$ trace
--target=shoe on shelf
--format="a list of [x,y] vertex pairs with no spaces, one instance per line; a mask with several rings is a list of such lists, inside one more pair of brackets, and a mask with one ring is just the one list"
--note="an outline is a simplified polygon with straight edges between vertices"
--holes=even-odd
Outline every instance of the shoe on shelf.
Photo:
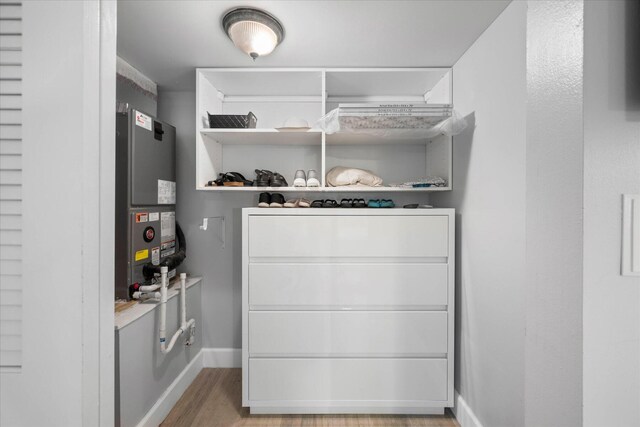
[[388,199],[381,199],[380,202],[380,207],[383,208],[394,208],[395,206],[394,202],[392,200]]
[[303,170],[297,170],[295,174],[293,183],[293,187],[306,187],[307,185],[307,181],[305,173]]
[[254,181],[247,180],[243,175],[238,172],[227,172],[225,173],[220,173],[217,179],[213,181],[209,181],[208,184],[210,186],[252,186]]
[[299,199],[292,199],[285,202],[284,205],[285,208],[295,208],[299,207]]
[[269,186],[272,187],[288,187],[288,184],[286,180],[282,175],[277,172],[275,172],[270,176],[269,181]]
[[378,199],[370,199],[368,203],[368,207],[371,208],[380,208],[381,206],[380,200]]
[[335,200],[331,199],[325,199],[322,205],[323,208],[337,208],[341,206]]
[[261,193],[259,196],[258,207],[265,208],[271,207],[270,206],[271,200],[271,196],[270,194],[265,192],[266,193]]
[[320,182],[318,178],[318,175],[316,171],[312,169],[308,171],[307,175],[306,186],[309,187],[320,187]]
[[313,208],[322,208],[323,206],[323,200],[315,200],[311,203],[310,207]]
[[273,193],[271,196],[271,202],[269,206],[269,207],[274,208],[282,208],[285,203],[285,201],[284,196],[280,193]]
[[366,208],[367,206],[367,205],[364,199],[353,199],[353,207],[356,208]]
[[353,202],[355,201],[352,199],[342,199],[340,202],[340,207],[343,208],[350,208],[354,207]]
[[255,169],[256,177],[255,181],[254,182],[255,186],[262,187],[268,187],[270,182],[270,180],[273,175],[274,174],[270,171],[266,170],[261,170]]
[[309,208],[311,204],[311,203],[309,200],[302,198],[298,200],[299,204],[299,207],[304,208]]

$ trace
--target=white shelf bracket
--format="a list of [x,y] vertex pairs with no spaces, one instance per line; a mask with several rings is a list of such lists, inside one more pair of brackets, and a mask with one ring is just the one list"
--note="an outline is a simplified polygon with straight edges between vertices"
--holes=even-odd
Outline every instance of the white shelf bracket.
[[200,226],[200,230],[207,231],[208,227],[208,223],[210,219],[219,219],[221,223],[221,232],[219,237],[221,241],[222,245],[222,249],[225,249],[226,243],[226,225],[225,216],[214,216],[210,217],[203,217],[202,223]]

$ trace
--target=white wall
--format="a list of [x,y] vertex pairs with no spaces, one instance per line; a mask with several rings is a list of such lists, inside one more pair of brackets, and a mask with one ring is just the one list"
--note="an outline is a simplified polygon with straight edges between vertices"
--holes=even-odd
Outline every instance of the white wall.
[[528,1],[527,26],[527,80],[526,249],[527,256],[525,305],[526,311],[525,368],[525,424],[532,426],[548,426],[560,423],[567,427],[582,425],[582,266],[583,114],[583,4],[581,0],[561,1],[537,1]]
[[525,2],[512,2],[453,67],[454,107],[469,120],[470,127],[462,134],[454,137],[454,190],[450,193],[431,197],[438,205],[455,207],[457,211],[456,250],[457,263],[456,282],[456,390],[484,426],[521,426],[524,422],[524,340],[525,214],[526,145],[525,132],[526,104],[526,20],[527,6]]
[[23,281],[23,364],[20,373],[3,373],[0,382],[0,424],[4,426],[52,426],[113,425],[113,152],[108,148],[115,135],[113,103],[115,99],[115,3],[89,2],[28,1],[23,4]]
[[640,24],[640,3],[636,1],[605,1],[585,1],[584,124],[584,166],[585,170],[584,203],[584,425],[588,427],[611,426],[628,427],[640,425],[640,277],[620,277],[621,217],[621,195],[625,193],[640,194]]

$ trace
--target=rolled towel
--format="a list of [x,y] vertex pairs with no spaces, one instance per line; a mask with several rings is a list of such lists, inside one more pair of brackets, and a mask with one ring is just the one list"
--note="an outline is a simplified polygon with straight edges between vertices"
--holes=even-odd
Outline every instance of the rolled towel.
[[372,172],[368,170],[348,167],[336,166],[329,171],[326,176],[326,181],[328,185],[334,187],[356,185],[362,185],[372,187],[382,186],[383,180]]

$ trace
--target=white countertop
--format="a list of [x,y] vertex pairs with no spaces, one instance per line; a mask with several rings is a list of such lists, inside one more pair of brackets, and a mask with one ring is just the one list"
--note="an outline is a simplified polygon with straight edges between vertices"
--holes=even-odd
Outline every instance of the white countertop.
[[[115,329],[117,330],[121,329],[130,324],[144,315],[154,310],[161,303],[157,300],[152,299],[138,303],[122,311],[115,313]],[[169,300],[179,295],[180,281],[176,280],[168,289],[167,299]],[[187,289],[202,282],[202,277],[195,277],[187,276],[186,287]]]

